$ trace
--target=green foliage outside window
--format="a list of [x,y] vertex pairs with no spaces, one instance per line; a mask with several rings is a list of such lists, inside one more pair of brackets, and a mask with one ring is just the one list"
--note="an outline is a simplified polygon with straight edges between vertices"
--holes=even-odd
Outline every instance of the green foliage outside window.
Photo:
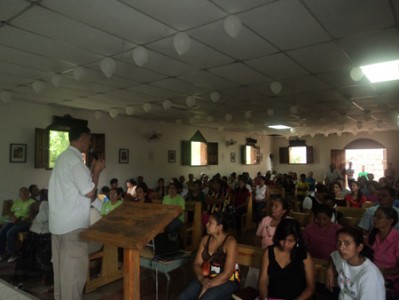
[[49,142],[49,168],[54,168],[55,164],[56,161],[58,157],[69,145],[69,136],[68,132],[60,131],[50,131]]

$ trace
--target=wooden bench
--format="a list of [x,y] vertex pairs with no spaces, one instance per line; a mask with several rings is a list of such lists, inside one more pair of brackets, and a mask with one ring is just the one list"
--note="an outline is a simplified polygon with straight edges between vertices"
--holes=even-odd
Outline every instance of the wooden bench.
[[245,213],[241,216],[241,220],[242,232],[244,233],[249,230],[251,230],[254,226],[255,225],[252,220],[253,212],[253,205],[252,200],[252,196],[251,194],[248,198],[247,209],[246,213]]
[[328,265],[328,260],[321,259],[313,257],[313,261],[315,269],[315,271],[316,283],[325,284],[326,282],[326,273]]
[[258,247],[242,244],[238,244],[238,256],[237,263],[242,266],[254,267],[255,268],[260,268],[262,254],[264,250],[259,247]]
[[202,236],[202,226],[201,219],[202,203],[198,201],[194,202],[190,202],[186,202],[185,209],[186,214],[189,212],[193,213],[193,221],[188,224],[187,220],[180,232],[183,242],[183,249],[189,251],[193,251],[197,250]]
[[343,216],[340,221],[340,224],[344,226],[349,226],[353,227],[357,226],[366,211],[366,208],[362,208],[344,207],[337,207],[337,211],[342,212]]
[[300,224],[301,228],[305,228],[309,223],[310,219],[310,215],[309,213],[305,213],[293,211],[292,210],[289,214],[292,218],[296,220]]
[[335,209],[343,214],[344,217],[361,218],[362,218],[366,210],[365,208],[344,207],[343,207],[339,206]]

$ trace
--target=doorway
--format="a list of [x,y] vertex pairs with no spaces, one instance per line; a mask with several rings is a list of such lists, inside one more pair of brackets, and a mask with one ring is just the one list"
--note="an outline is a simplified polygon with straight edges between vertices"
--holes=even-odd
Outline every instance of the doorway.
[[349,162],[352,162],[352,167],[354,170],[354,178],[357,180],[359,172],[362,172],[362,166],[364,166],[365,172],[374,174],[374,180],[378,181],[382,177],[384,176],[384,171],[386,168],[386,149],[380,148],[376,149],[345,149],[345,169],[347,169]]

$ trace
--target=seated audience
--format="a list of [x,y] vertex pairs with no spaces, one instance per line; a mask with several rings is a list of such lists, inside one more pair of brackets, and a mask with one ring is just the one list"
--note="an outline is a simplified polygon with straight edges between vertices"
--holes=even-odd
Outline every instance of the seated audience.
[[278,225],[273,240],[273,244],[263,251],[258,287],[259,293],[259,299],[308,299],[313,295],[315,288],[315,278],[313,261],[309,253],[307,252],[302,239],[300,224],[295,219],[284,219]]
[[373,261],[379,269],[384,277],[387,290],[387,299],[399,299],[399,232],[393,228],[398,221],[398,213],[393,207],[379,207],[376,211],[374,218],[374,227],[369,236],[368,240],[369,244],[374,252]]
[[132,201],[136,202],[145,203],[150,203],[152,202],[150,198],[148,196],[148,188],[147,186],[144,182],[139,184],[136,187],[136,196],[134,200]]
[[19,251],[18,252],[15,269],[16,280],[21,281],[31,276],[42,274],[44,283],[51,283],[53,276],[51,257],[51,236],[48,225],[48,212],[47,190],[43,188],[40,192],[40,203],[33,203],[30,208],[33,215],[34,215],[32,223]]
[[204,174],[202,177],[201,181],[202,183],[202,190],[205,195],[208,195],[212,182],[211,179],[210,181],[208,175]]
[[111,188],[110,191],[109,195],[109,199],[104,202],[103,203],[100,213],[101,217],[102,216],[106,215],[121,205],[123,202],[121,195],[118,191],[118,188]]
[[258,185],[260,185],[260,181],[262,180],[262,176],[263,177],[261,172],[257,172],[256,176],[253,181],[253,188],[257,186]]
[[337,181],[333,183],[332,188],[333,189],[332,191],[334,195],[335,201],[337,206],[341,206],[346,207],[346,203],[345,196],[349,193],[344,193],[343,194],[341,182]]
[[196,180],[194,179],[194,175],[191,173],[188,174],[188,179],[187,184],[188,192],[192,191],[194,183]]
[[185,198],[187,202],[188,201],[192,201],[204,203],[206,197],[204,193],[202,192],[201,187],[202,184],[200,180],[195,180],[192,185],[192,187],[189,191]]
[[106,186],[103,186],[101,189],[101,194],[102,194],[108,197],[109,199],[109,196],[110,188]]
[[259,184],[255,185],[255,189],[253,201],[253,218],[256,223],[260,222],[262,220],[263,212],[264,207],[265,209],[266,203],[266,193],[267,187],[265,183],[265,177],[261,176],[257,181],[258,183]]
[[125,200],[133,200],[136,196],[136,181],[132,178],[126,181],[126,187]]
[[183,210],[181,214],[170,223],[168,225],[165,230],[167,231],[165,232],[177,232],[179,228],[183,225],[184,221],[185,200],[184,199],[177,191],[181,188],[180,187],[177,182],[173,181],[169,183],[168,190],[168,194],[164,196],[163,200],[163,204],[170,205],[176,205],[181,206]]
[[154,188],[154,194],[155,192],[158,196],[157,199],[163,199],[163,198],[165,195],[166,190],[164,178],[159,178],[157,182],[157,184]]
[[205,204],[203,208],[202,217],[202,224],[205,225],[207,224],[209,216],[214,212],[224,212],[228,204],[228,200],[227,189],[223,184],[221,180],[217,178],[213,178],[213,179],[209,181],[209,190],[205,200]]
[[367,201],[367,199],[362,193],[360,189],[359,183],[356,181],[352,181],[351,185],[350,186],[351,190],[351,194],[349,194],[345,196],[345,200],[347,204],[346,206],[348,207],[352,207],[361,208],[363,204]]
[[202,239],[193,264],[195,277],[186,287],[179,296],[179,300],[216,299],[231,299],[233,292],[239,288],[239,282],[240,278],[237,263],[237,258],[238,254],[237,245],[235,238],[227,233],[229,229],[229,221],[227,215],[218,212],[211,214],[206,225],[207,234]]
[[315,211],[314,222],[307,225],[305,229],[303,234],[305,243],[310,254],[314,257],[323,259],[328,260],[331,254],[336,248],[336,233],[343,226],[330,222],[333,215],[333,209],[328,206],[324,204],[320,204]]
[[305,182],[307,182],[309,186],[309,193],[314,193],[316,188],[316,180],[313,178],[313,174],[314,175],[312,171],[309,171],[307,176],[305,180]]
[[230,189],[233,190],[236,188],[237,182],[237,174],[238,173],[234,172],[233,173],[232,172],[228,178],[228,182],[227,183]]
[[309,196],[304,199],[302,206],[303,212],[311,212],[311,211],[316,209],[318,205],[322,204],[326,195],[328,190],[326,186],[321,184],[317,184],[316,187],[315,195],[313,196]]
[[385,292],[384,279],[381,273],[368,257],[367,259],[369,249],[364,245],[362,232],[356,228],[348,227],[339,230],[337,234],[337,250],[331,254],[332,263],[330,263],[326,273],[326,285],[329,290],[333,292],[335,278],[337,277],[337,281],[340,289],[339,299],[358,299],[362,300],[373,299],[385,299]]
[[[337,210],[337,207],[335,199],[333,195],[329,194],[327,194],[324,198],[324,199],[323,203],[332,209],[333,214],[331,218],[331,222],[336,224],[340,224],[343,216],[343,213]],[[311,217],[310,221],[311,223],[314,218],[313,212],[312,211],[310,217]]]
[[[379,205],[376,205],[367,209],[364,214],[358,225],[362,229],[365,234],[369,234],[374,226],[374,217],[376,210],[380,207],[393,207],[399,215],[399,209],[393,206],[394,203],[395,191],[394,189],[388,186],[384,186],[378,191],[378,195]],[[399,230],[399,225],[397,222],[394,226],[396,230]]]
[[29,186],[28,189],[30,193],[30,198],[36,200],[36,201],[40,201],[41,200],[40,197],[40,191],[37,185],[35,184],[33,184]]
[[[9,263],[13,262],[17,259],[16,246],[17,237],[19,232],[23,232],[28,230],[32,219],[29,213],[31,205],[36,202],[36,200],[29,198],[29,190],[25,187],[21,187],[19,191],[19,195],[20,199],[15,200],[11,208],[11,220],[5,223],[0,230],[0,261],[4,260],[8,253],[9,258],[8,261]],[[6,243],[7,245],[7,253],[6,255]]]
[[145,183],[144,182],[144,177],[141,175],[140,174],[137,178],[137,185]]
[[381,177],[378,182],[380,187],[381,187],[385,186],[390,185],[385,177]]
[[[235,226],[238,233],[241,233],[241,225],[242,227],[241,221],[241,217],[245,212],[246,214],[250,195],[250,191],[247,188],[243,177],[239,176],[238,182],[238,186],[236,188],[232,193],[232,203],[235,210],[234,216],[235,218]],[[253,217],[251,216],[247,216],[251,218]]]
[[282,198],[276,198],[271,200],[271,216],[267,216],[262,219],[258,226],[256,233],[256,243],[259,247],[260,244],[263,250],[264,249],[273,244],[273,237],[277,226],[282,219],[286,218],[289,212],[289,205],[287,200]]
[[110,189],[113,188],[117,188],[119,187],[118,183],[118,179],[116,178],[112,178],[110,181]]
[[367,201],[374,203],[378,203],[378,193],[379,185],[377,182],[373,181],[374,182],[370,182],[367,184],[368,190],[368,195],[366,195]]
[[302,203],[307,195],[309,190],[309,185],[307,181],[306,183],[306,176],[303,172],[302,175],[301,173],[298,182],[297,180],[295,191],[296,199],[299,203],[299,206],[302,207]]
[[357,182],[358,184],[358,188],[361,192],[363,196],[366,196],[368,193],[367,182],[368,184],[367,178],[366,176],[362,176],[360,177],[359,177]]
[[179,178],[179,181],[182,188],[180,189],[182,189],[180,193],[180,194],[184,199],[188,192],[189,192],[187,183],[185,182],[185,178],[182,174]]

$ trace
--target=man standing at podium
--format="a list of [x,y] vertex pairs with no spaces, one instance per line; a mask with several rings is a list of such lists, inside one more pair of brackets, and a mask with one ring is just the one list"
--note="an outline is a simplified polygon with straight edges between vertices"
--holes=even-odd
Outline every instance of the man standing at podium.
[[82,154],[88,151],[90,143],[90,129],[86,127],[76,127],[70,129],[69,134],[70,145],[58,158],[50,177],[49,188],[49,227],[52,234],[52,256],[54,275],[54,300],[81,300],[88,270],[88,243],[79,239],[80,232],[89,227],[90,217],[90,206],[91,200],[95,195],[100,173],[105,167],[104,160],[93,160],[90,171],[84,163]]

